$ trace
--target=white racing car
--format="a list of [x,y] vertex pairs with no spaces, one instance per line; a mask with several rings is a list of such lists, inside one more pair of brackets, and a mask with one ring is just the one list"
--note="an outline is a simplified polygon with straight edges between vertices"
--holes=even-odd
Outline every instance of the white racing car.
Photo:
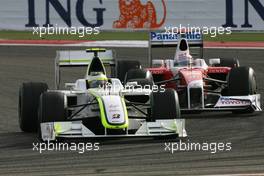
[[[106,78],[106,70],[104,66],[107,65],[111,67],[115,65],[112,51],[103,49],[88,49],[87,52],[83,51],[58,51],[55,63],[55,82],[56,90],[50,90],[46,83],[23,83],[19,91],[19,122],[21,130],[25,132],[38,132],[42,141],[55,140],[58,138],[110,137],[156,136],[177,137],[186,137],[185,124],[185,120],[180,118],[180,108],[177,93],[174,89],[159,90],[155,92],[148,88],[143,87],[135,82],[129,82],[123,86],[118,78]],[[81,66],[88,66],[87,73],[83,79],[79,79],[74,83],[65,83],[66,90],[58,90],[60,83],[60,67],[78,67]],[[136,80],[139,82],[144,82],[144,80]]]

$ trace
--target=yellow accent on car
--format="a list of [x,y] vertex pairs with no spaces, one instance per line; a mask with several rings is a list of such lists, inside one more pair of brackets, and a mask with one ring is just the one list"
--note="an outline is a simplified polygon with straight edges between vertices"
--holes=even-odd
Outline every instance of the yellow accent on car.
[[93,51],[101,52],[105,52],[107,50],[104,48],[90,48],[85,50],[87,51],[85,52],[95,52]]
[[100,96],[96,95],[96,93],[90,90],[89,91],[90,93],[95,96],[98,102],[100,111],[101,121],[104,127],[110,129],[123,129],[128,127],[128,115],[125,103],[124,98],[121,98],[123,108],[125,115],[125,123],[121,125],[112,125],[108,123],[107,124],[107,119],[105,118],[107,118],[105,114],[105,110],[104,107],[103,102]]
[[59,133],[63,132],[62,131],[62,127],[60,123],[54,123],[54,128],[56,137]]

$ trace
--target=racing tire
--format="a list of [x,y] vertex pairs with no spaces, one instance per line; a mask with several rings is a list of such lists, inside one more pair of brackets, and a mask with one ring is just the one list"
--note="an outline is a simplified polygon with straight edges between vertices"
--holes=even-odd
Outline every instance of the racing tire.
[[20,86],[19,91],[19,98],[18,109],[19,123],[20,129],[25,132],[36,132],[38,128],[38,113],[39,99],[41,94],[47,91],[48,87],[49,86],[45,83],[35,82],[27,82],[29,83],[24,83]]
[[238,59],[234,58],[220,58],[220,64],[217,66],[224,67],[228,67],[235,68],[240,66],[239,61]]
[[[154,83],[152,75],[150,71],[148,71],[141,69],[132,69],[128,71],[125,77],[125,84],[128,82],[137,82],[138,87],[140,87],[144,89],[148,89],[152,90]],[[145,103],[149,100],[149,96],[125,96],[128,101],[134,102]]]
[[46,92],[42,94],[40,98],[39,109],[39,122],[41,123],[46,122],[50,122],[65,121],[66,119],[66,110],[64,102],[64,94],[60,92]]
[[124,82],[126,83],[130,81],[141,80],[147,80],[147,81],[152,83],[153,85],[153,79],[152,75],[150,71],[148,71],[141,69],[131,69],[126,73]]
[[52,122],[65,121],[67,116],[66,115],[66,111],[64,105],[64,94],[60,92],[44,92],[40,97],[39,109],[38,114],[38,119],[39,123],[38,128],[38,137],[40,141],[42,141],[41,124],[41,123],[48,122]]
[[128,80],[132,82],[137,82],[137,85],[140,85],[144,87],[147,86],[149,86],[150,89],[154,84],[155,83],[151,80],[150,79],[146,79],[142,78],[143,79],[134,79]]
[[[230,72],[228,76],[228,89],[227,87],[228,95],[231,96],[241,96],[252,95],[257,93],[257,90],[256,79],[254,71],[251,67],[236,67],[238,68],[233,68]],[[249,109],[241,110],[237,110],[231,111],[235,114],[248,113],[253,113],[255,109],[251,108],[247,108]]]
[[141,68],[141,65],[139,61],[125,60],[119,60],[121,61],[117,61],[116,70],[116,77],[123,83],[125,79],[125,77],[127,73],[130,69],[137,69]]
[[254,71],[251,67],[239,67],[231,69],[227,79],[228,87],[228,95],[233,96],[243,96],[256,94],[257,90],[256,81],[256,79]]
[[[137,82],[137,86],[134,86],[130,87],[129,85],[125,85],[125,89],[131,89],[132,87],[136,89],[137,88],[148,89],[152,90],[154,83],[152,79],[148,79],[143,78],[139,79],[130,79],[129,81],[133,82]],[[135,95],[129,96],[131,95],[127,95],[126,94],[125,99],[131,102],[143,103],[147,103],[149,100],[149,96],[147,95]]]
[[181,117],[180,107],[179,100],[177,92],[173,89],[166,89],[165,92],[160,92],[162,91],[157,92],[153,92],[150,97],[151,111],[151,118],[152,120],[165,119],[176,119]]

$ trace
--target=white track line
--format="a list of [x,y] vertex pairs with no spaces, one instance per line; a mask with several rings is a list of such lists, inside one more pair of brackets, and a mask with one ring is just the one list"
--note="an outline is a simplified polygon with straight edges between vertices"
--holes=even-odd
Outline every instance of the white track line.
[[[129,48],[148,48],[149,44],[148,41],[144,41],[134,40],[130,41],[120,40],[109,40],[107,41],[98,41],[86,42],[67,44],[48,44],[42,43],[44,44],[39,43],[37,44],[31,43],[33,44],[14,43],[0,43],[0,46],[42,46],[59,47],[57,46],[66,47],[106,47]],[[264,47],[214,47],[206,46],[203,48],[208,49],[250,49],[254,49],[258,50],[260,49],[264,49]]]
[[101,41],[85,42],[69,44],[25,44],[17,43],[19,44],[13,43],[0,43],[0,45],[5,46],[52,46],[50,47],[57,46],[74,47],[115,47],[122,48],[120,47],[137,48],[148,48],[148,41],[136,41],[138,40],[130,41],[125,41],[113,40],[111,41]]
[[139,41],[133,40],[135,41],[125,41],[114,40],[110,41],[100,41],[88,42],[73,44],[67,44],[64,46],[81,46],[98,47],[130,47],[135,48],[133,47],[144,48],[148,48],[148,41]]

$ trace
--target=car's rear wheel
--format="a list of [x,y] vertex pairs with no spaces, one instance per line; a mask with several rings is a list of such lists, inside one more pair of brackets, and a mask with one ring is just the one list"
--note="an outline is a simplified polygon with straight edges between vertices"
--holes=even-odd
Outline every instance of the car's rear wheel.
[[46,83],[36,83],[30,82],[28,83],[23,83],[20,88],[19,91],[19,101],[18,105],[19,125],[22,131],[27,132],[36,132],[38,127],[38,112],[39,98],[42,93],[46,91],[47,91],[48,87]]
[[[125,77],[125,84],[129,82],[137,82],[137,86],[135,88],[149,89],[153,89],[152,88],[154,84],[153,78],[151,73],[148,71],[141,69],[132,69],[128,71]],[[149,96],[144,95],[140,95],[136,96],[132,95],[134,96],[125,96],[126,100],[133,102],[145,103],[149,100]],[[125,88],[131,88],[129,86]]]
[[148,71],[141,69],[130,69],[126,74],[124,82],[126,83],[130,81],[141,80],[147,80],[142,82],[149,82],[153,84],[153,79],[152,75],[150,71]]
[[[253,69],[249,67],[239,67],[237,68],[233,68],[230,72],[228,76],[228,85],[227,89],[229,97],[230,96],[243,96],[252,95],[257,93],[257,87],[255,74]],[[253,112],[255,111],[251,108],[241,111],[232,111],[235,113],[248,113]]]
[[240,66],[239,61],[238,59],[234,58],[220,58],[220,64],[217,66],[224,67],[229,67],[233,68],[238,67]]
[[141,65],[139,61],[127,60],[119,60],[121,61],[117,61],[116,72],[116,77],[123,83],[125,79],[125,77],[127,73],[130,69],[137,69],[141,68]]

